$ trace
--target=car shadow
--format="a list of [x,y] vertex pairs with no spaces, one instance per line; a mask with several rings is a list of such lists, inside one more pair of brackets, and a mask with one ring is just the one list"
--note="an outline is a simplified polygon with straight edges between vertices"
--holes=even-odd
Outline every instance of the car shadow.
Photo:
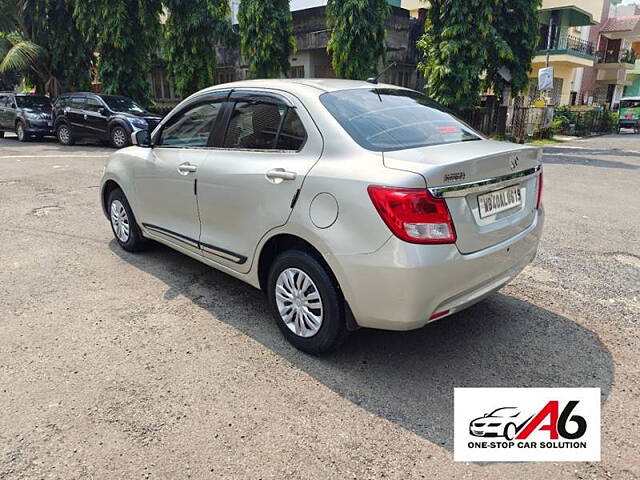
[[573,148],[569,146],[561,146],[557,147],[551,146],[545,146],[543,150],[543,154],[563,154],[586,155],[608,156],[621,157],[631,157],[640,158],[640,152],[616,148],[606,148],[608,149],[585,147],[580,146],[577,148]]
[[602,158],[608,156],[629,159],[629,160],[640,159],[640,153],[629,151],[614,149],[608,149],[557,147],[544,147],[542,160],[543,164],[576,165],[618,169],[639,170],[640,165],[631,164],[624,161]]
[[[57,137],[51,136],[47,136],[40,138],[31,138],[26,142],[19,142],[17,136],[11,132],[6,132],[3,140],[14,142],[11,146],[13,148],[27,147],[40,144],[50,144],[64,146],[58,143]],[[100,147],[111,146],[106,142],[90,138],[77,139],[74,146],[91,147]],[[72,149],[73,147],[67,147]]]
[[339,352],[316,357],[299,352],[285,341],[267,310],[265,297],[260,291],[164,246],[157,245],[148,252],[134,255],[122,251],[115,241],[110,242],[111,250],[129,264],[157,278],[167,285],[165,300],[183,296],[211,314],[211,318],[224,322],[270,349],[338,394],[364,409],[449,450],[453,450],[453,387],[600,387],[603,401],[609,396],[614,376],[614,365],[610,355],[595,333],[562,316],[508,295],[497,294],[477,305],[442,321],[411,332],[389,332],[365,329],[355,332]]

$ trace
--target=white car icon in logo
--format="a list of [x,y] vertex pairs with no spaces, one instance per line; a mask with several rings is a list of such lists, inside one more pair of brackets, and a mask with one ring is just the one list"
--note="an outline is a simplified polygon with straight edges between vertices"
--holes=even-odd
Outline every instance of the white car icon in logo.
[[479,437],[503,437],[511,441],[522,428],[532,417],[525,418],[518,407],[501,407],[490,413],[486,413],[483,417],[476,418],[470,422],[470,434]]

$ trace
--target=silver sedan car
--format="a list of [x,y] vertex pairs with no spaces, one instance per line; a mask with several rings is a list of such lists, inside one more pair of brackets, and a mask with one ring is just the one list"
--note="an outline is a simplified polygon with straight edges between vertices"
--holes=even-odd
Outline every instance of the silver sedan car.
[[133,132],[134,146],[114,153],[107,162],[101,186],[101,203],[119,245],[127,251],[140,251],[153,239],[263,290],[279,328],[291,343],[305,352],[318,353],[337,348],[351,331],[363,327],[393,330],[413,330],[459,311],[483,299],[508,283],[535,257],[543,225],[541,153],[539,149],[488,140],[422,94],[408,89],[362,81],[297,79],[246,81],[216,86],[197,93],[180,103],[149,136],[147,131]]

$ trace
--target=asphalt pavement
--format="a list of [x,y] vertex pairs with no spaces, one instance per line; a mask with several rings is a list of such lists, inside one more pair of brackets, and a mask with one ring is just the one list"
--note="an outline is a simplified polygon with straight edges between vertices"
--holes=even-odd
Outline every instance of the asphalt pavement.
[[[20,144],[13,136],[0,141],[0,479],[265,478],[504,478],[621,479],[640,478],[640,135],[621,134],[574,141],[544,148],[546,228],[537,259],[511,285],[476,306],[414,332],[357,331],[340,352],[316,358],[300,353],[284,340],[270,316],[262,293],[161,245],[135,256],[119,249],[99,205],[98,186],[104,163],[112,149],[97,145],[62,147],[53,141]],[[466,386],[599,387],[602,392],[602,461],[590,463],[534,463],[474,464],[453,462],[453,388]]]

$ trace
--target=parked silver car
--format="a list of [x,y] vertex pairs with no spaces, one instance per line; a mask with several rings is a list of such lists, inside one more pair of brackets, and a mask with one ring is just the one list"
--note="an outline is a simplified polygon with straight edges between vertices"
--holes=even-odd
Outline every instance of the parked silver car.
[[507,284],[535,257],[545,215],[541,205],[542,175],[539,149],[488,140],[418,92],[393,86],[356,81],[295,79],[245,81],[208,88],[181,102],[150,135],[144,131],[133,134],[135,146],[113,153],[106,165],[101,188],[101,202],[119,244],[127,251],[138,251],[153,239],[265,291],[277,324],[291,343],[305,352],[318,353],[338,347],[350,331],[363,327],[397,330],[415,329],[474,304]]

